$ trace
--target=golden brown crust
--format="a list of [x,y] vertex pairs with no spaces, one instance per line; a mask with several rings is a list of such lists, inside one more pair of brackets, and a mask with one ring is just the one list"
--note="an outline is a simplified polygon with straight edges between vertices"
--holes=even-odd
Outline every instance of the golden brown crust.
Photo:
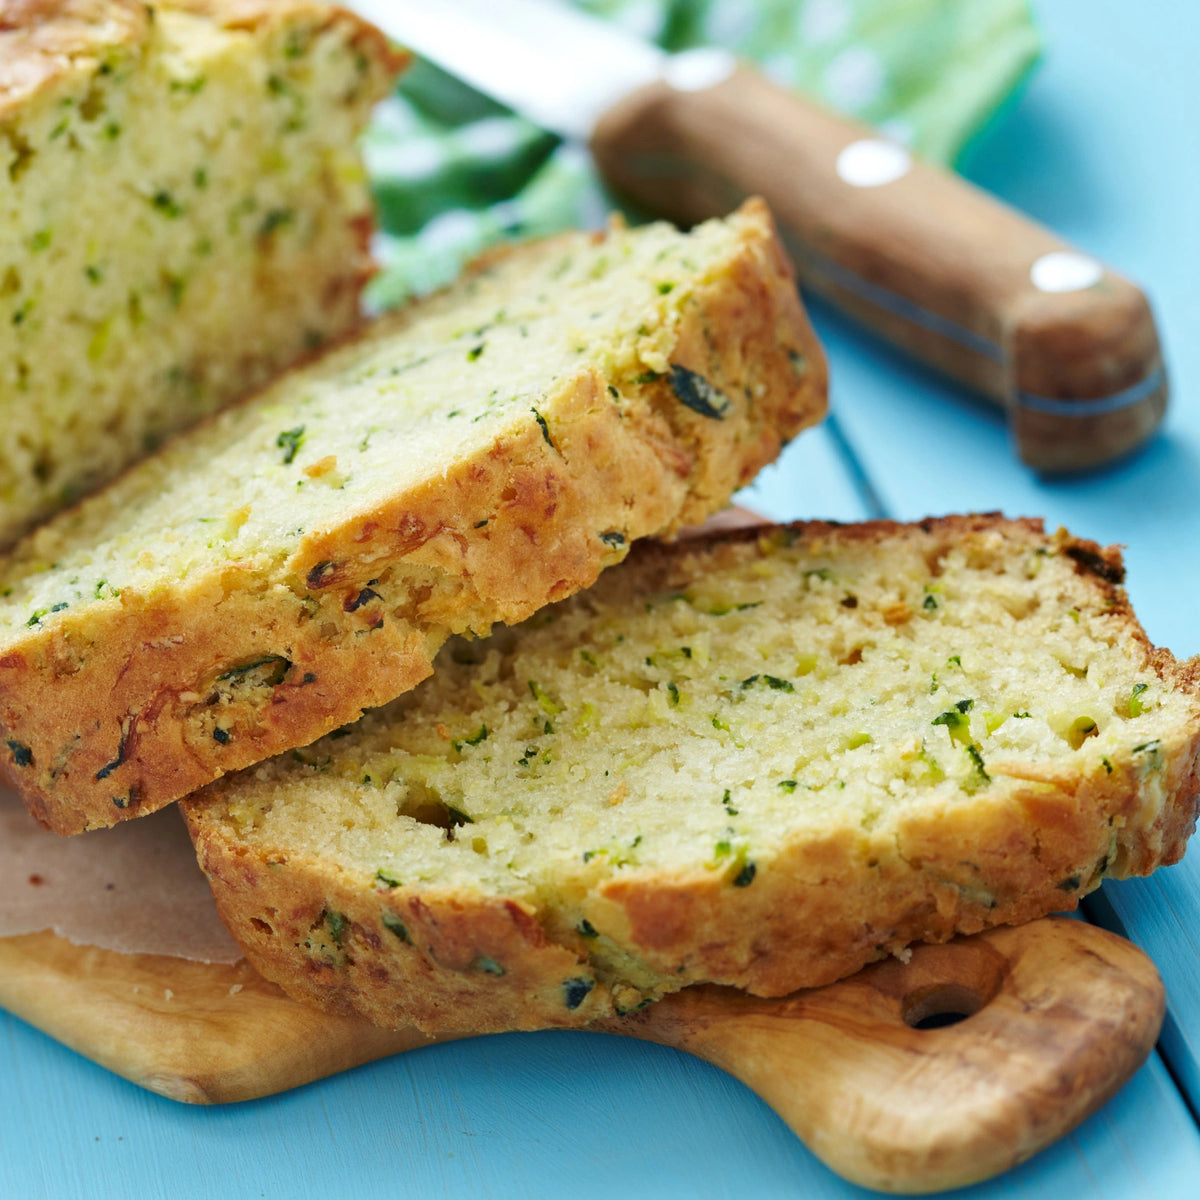
[[681,971],[687,982],[715,981],[769,997],[831,982],[916,941],[939,942],[1001,924],[1018,924],[1053,912],[1070,910],[1108,874],[1124,878],[1178,861],[1196,821],[1199,726],[1185,743],[1164,748],[1172,773],[1162,786],[1169,798],[1149,825],[1139,819],[1144,787],[1128,761],[1103,786],[1095,779],[1076,779],[1057,786],[1035,783],[1007,794],[1001,804],[989,801],[953,810],[913,814],[896,829],[894,846],[843,831],[788,849],[751,888],[733,893],[709,872],[684,881],[641,878],[614,881],[604,889],[603,922],[611,929],[616,906],[635,951],[662,974]]
[[[221,836],[189,808],[188,817],[202,865],[210,877],[218,909],[256,970],[296,998],[342,1014],[358,1013],[385,1027],[412,1025],[424,1030],[479,1032],[576,1026],[613,1013],[613,997],[587,967],[586,952],[555,942],[545,935],[534,908],[521,901],[442,890],[369,891],[318,861],[298,855],[266,862]],[[313,890],[297,895],[297,878],[313,883]]]
[[[151,812],[227,772],[312,740],[402,693],[430,673],[432,656],[449,634],[522,619],[540,606],[587,586],[624,552],[598,535],[620,529],[628,540],[671,531],[725,505],[731,493],[777,454],[783,442],[824,413],[826,368],[764,207],[751,203],[745,211],[743,242],[727,276],[700,290],[682,325],[673,359],[702,372],[721,390],[740,396],[744,384],[753,393],[720,422],[694,414],[658,391],[646,415],[624,420],[605,398],[606,382],[596,371],[581,371],[543,404],[546,433],[531,425],[496,442],[487,453],[448,464],[438,483],[405,492],[305,539],[281,575],[267,577],[244,563],[227,564],[136,601],[64,614],[51,628],[34,630],[0,658],[0,728],[23,752],[4,757],[3,772],[39,820],[59,833],[73,833]],[[289,664],[285,679],[235,712],[239,735],[223,743],[204,724],[204,698],[226,671],[261,658]],[[387,572],[393,604],[357,603],[355,598]],[[798,378],[796,355],[808,365]]]
[[[915,808],[877,833],[843,825],[783,846],[750,887],[732,888],[722,873],[700,868],[685,876],[660,870],[622,871],[583,900],[585,918],[658,976],[664,991],[695,982],[716,982],[770,997],[828,983],[919,940],[937,941],[1072,908],[1106,876],[1140,875],[1180,859],[1200,804],[1200,660],[1181,663],[1151,646],[1116,581],[1121,573],[1120,551],[1058,533],[1047,538],[1038,520],[1008,521],[991,514],[934,519],[910,527],[883,520],[850,526],[818,522],[790,526],[793,536],[815,543],[835,534],[840,541],[878,542],[908,532],[927,541],[931,560],[955,545],[972,552],[979,535],[1000,533],[1011,548],[1051,548],[1073,559],[1084,586],[1096,590],[1110,618],[1167,685],[1195,698],[1191,722],[1163,735],[1161,772],[1151,777],[1129,758],[1115,761],[1108,773],[1020,776],[1002,794],[990,788],[949,808]],[[281,847],[269,854],[244,842],[225,815],[226,795],[220,786],[186,799],[183,810],[223,919],[258,970],[298,998],[393,1027],[415,1024],[428,1032],[505,1030],[585,1024],[633,1004],[592,971],[586,938],[547,931],[555,916],[522,903],[442,886],[369,886],[332,862]],[[678,584],[681,561],[752,542],[764,532],[751,527],[669,545],[645,543],[634,550],[645,589]]]
[[159,0],[152,6],[140,0],[0,0],[0,121],[11,119],[35,96],[58,80],[80,73],[90,74],[98,69],[107,54],[135,46],[147,36],[155,10],[187,12],[210,19],[223,28],[258,29],[305,18],[327,24],[350,22],[355,43],[389,72],[399,71],[408,59],[407,53],[393,48],[379,30],[343,7],[312,0]]

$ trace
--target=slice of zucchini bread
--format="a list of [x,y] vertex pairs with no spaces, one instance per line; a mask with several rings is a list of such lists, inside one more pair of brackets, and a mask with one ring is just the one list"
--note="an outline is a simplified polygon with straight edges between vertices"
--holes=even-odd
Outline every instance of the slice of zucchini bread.
[[753,202],[737,215],[682,234],[665,225],[569,235],[492,254],[449,291],[379,320],[359,336],[186,434],[19,544],[0,570],[0,765],[40,820],[62,833],[100,826],[156,809],[226,772],[310,741],[400,694],[430,673],[432,657],[448,635],[514,621],[593,582],[602,567],[623,558],[632,539],[703,520],[777,454],[783,440],[824,415],[825,369],[767,211]]
[[578,1024],[622,1012],[690,983],[712,981],[771,996],[831,981],[908,945],[1071,908],[1104,877],[1142,874],[1179,858],[1196,819],[1200,662],[1179,663],[1150,645],[1120,590],[1120,555],[1030,522],[985,516],[840,527],[818,523],[642,548],[590,590],[481,642],[451,641],[421,688],[310,746],[218,782],[182,803],[222,917],[254,966],[295,996],[388,1025],[461,1032]]
[[355,143],[374,102],[386,93],[403,60],[376,30],[342,9],[305,0],[14,0],[0,11],[0,297],[0,542],[9,543],[32,522],[107,479],[162,438],[255,386],[358,321],[360,289],[369,273],[370,201]]

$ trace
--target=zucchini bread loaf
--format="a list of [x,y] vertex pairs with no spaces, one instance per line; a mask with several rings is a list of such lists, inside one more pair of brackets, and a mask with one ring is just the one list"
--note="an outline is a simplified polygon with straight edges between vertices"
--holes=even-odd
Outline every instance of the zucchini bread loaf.
[[0,194],[4,225],[0,259],[0,544],[8,543],[33,521],[95,486],[173,431],[266,381],[269,376],[357,321],[360,289],[368,274],[369,198],[355,143],[374,101],[385,94],[403,60],[376,30],[344,10],[308,0],[8,0],[0,6]]
[[703,520],[778,453],[782,441],[824,415],[826,369],[801,308],[791,269],[763,205],[751,203],[741,213],[682,234],[665,225],[557,238],[493,254],[443,294],[381,319],[354,339],[189,432],[20,543],[0,569],[0,762],[39,820],[69,833],[152,811],[222,774],[314,739],[400,694],[430,673],[432,657],[450,634],[511,622],[594,581],[601,568],[624,557],[632,539]]
[[1117,551],[991,516],[838,527],[819,523],[642,548],[592,589],[484,641],[455,640],[443,649],[433,677],[407,696],[310,746],[218,782],[182,803],[222,917],[256,968],[296,997],[392,1025],[443,1032],[573,1025],[622,1012],[695,981],[713,981],[772,996],[831,981],[906,945],[1071,908],[1105,876],[1139,875],[1180,857],[1196,816],[1200,713],[1199,662],[1179,663],[1150,645],[1125,600]]

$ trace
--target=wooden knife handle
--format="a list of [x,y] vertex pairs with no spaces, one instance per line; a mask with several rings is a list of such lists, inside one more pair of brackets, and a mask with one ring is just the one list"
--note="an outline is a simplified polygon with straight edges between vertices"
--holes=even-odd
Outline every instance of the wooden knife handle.
[[[778,1000],[761,1000],[715,986],[686,989],[638,1013],[607,1024],[608,1030],[670,1045],[708,1060],[743,1081],[777,1112],[820,1159],[850,1181],[878,1190],[907,1193],[937,1191],[978,1182],[1016,1165],[1068,1132],[1115,1093],[1143,1062],[1155,1042],[1164,1012],[1164,988],[1150,959],[1129,943],[1098,928],[1065,918],[1047,918],[1017,928],[1000,928],[939,946],[916,946],[907,964],[892,960],[865,969],[845,981]],[[939,1014],[972,1014],[959,1023],[937,1028],[916,1027]]]
[[920,161],[866,127],[833,115],[742,67],[711,87],[686,91],[659,81],[630,95],[602,118],[591,142],[596,161],[609,183],[647,211],[686,224],[726,213],[748,194],[762,195],[774,210],[804,282],[885,337],[1006,408],[1020,456],[1032,468],[1058,472],[1097,466],[1133,450],[1152,434],[1166,411],[1167,387],[1157,333],[1148,302],[1138,287],[950,172]]

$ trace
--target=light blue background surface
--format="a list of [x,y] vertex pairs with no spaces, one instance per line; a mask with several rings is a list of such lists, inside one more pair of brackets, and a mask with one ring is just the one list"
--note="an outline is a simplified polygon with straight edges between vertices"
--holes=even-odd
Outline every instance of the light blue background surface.
[[[596,1034],[511,1035],[424,1049],[268,1100],[222,1109],[191,1109],[140,1091],[0,1013],[0,1198],[241,1197],[480,1197],[845,1197],[859,1194],[819,1165],[763,1103],[719,1071],[672,1051]],[[1086,537],[1126,543],[1131,597],[1151,637],[1182,655],[1200,653],[1200,4],[1190,0],[1039,0],[1049,57],[1019,105],[976,146],[966,173],[1145,285],[1156,306],[1175,388],[1166,433],[1133,460],[1105,472],[1067,481],[1041,481],[1016,464],[1001,417],[868,339],[825,310],[815,312],[833,369],[833,401],[842,441],[828,428],[798,440],[748,499],[771,516],[859,518],[875,511],[906,519],[933,513],[1000,508],[1012,515],[1041,515]],[[1200,1197],[1200,1133],[1176,1083],[1157,1054],[1120,1095],[1072,1136],[1015,1172],[965,1193],[976,1198]],[[1171,1010],[1162,1050],[1176,1079],[1200,1101],[1200,860],[1194,851],[1184,863],[1147,880],[1107,886],[1093,918],[1117,924],[1150,950],[1168,983]]]

